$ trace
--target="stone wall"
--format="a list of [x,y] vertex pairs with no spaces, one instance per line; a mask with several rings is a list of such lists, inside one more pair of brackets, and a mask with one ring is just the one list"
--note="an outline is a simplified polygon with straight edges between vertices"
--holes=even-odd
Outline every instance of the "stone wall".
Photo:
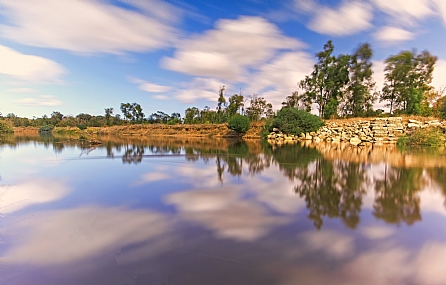
[[322,127],[316,132],[307,133],[298,136],[283,134],[280,130],[276,129],[268,135],[267,139],[272,143],[291,143],[300,140],[311,140],[317,142],[321,141],[334,142],[349,142],[355,145],[362,143],[396,143],[399,137],[410,133],[417,128],[438,127],[446,130],[446,125],[437,120],[427,121],[423,122],[410,119],[403,122],[403,117],[389,117],[387,118],[374,118],[367,120],[349,120],[342,122],[327,122],[326,126]]

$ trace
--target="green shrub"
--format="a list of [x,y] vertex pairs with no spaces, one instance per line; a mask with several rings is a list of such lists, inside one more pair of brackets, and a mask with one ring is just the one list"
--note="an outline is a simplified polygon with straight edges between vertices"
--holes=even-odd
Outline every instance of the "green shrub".
[[250,120],[248,117],[237,114],[235,115],[229,119],[228,124],[228,128],[235,131],[239,133],[244,133],[248,131],[250,127]]
[[272,122],[270,132],[273,128],[277,128],[284,133],[290,135],[299,135],[303,133],[312,132],[316,131],[325,124],[318,116],[311,114],[303,110],[299,110],[295,108],[282,108],[278,113],[276,117]]
[[0,134],[13,133],[14,131],[12,122],[5,120],[0,120]]
[[48,133],[52,132],[52,131],[54,128],[55,127],[51,124],[45,124],[47,125],[43,125],[39,128],[38,132],[41,133]]
[[400,137],[397,143],[401,146],[425,146],[434,147],[444,145],[444,138],[442,133],[436,128],[429,128],[425,129],[418,129],[412,132],[409,136],[405,137]]

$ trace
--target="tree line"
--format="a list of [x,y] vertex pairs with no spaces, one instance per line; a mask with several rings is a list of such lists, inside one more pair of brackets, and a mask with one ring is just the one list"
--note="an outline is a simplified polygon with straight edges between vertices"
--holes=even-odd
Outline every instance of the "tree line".
[[[369,43],[361,44],[352,54],[344,54],[334,55],[334,46],[331,39],[323,46],[323,50],[315,54],[317,60],[312,72],[297,84],[298,89],[288,96],[282,104],[282,108],[295,108],[310,112],[313,107],[317,109],[319,117],[325,119],[336,118],[377,116],[382,114],[384,110],[374,110],[373,105],[377,102],[385,102],[385,106],[389,108],[389,114],[399,114],[446,117],[446,86],[436,90],[431,85],[435,64],[438,58],[425,50],[420,53],[405,50],[395,55],[389,56],[385,61],[384,85],[381,90],[377,90],[373,77],[372,61],[373,51]],[[225,98],[225,85],[219,88],[215,110],[206,105],[202,110],[196,107],[190,107],[186,109],[183,117],[177,112],[170,114],[160,111],[151,114],[146,117],[140,104],[136,103],[121,103],[120,108],[122,115],[114,113],[114,108],[104,108],[104,115],[95,116],[82,113],[75,116],[62,114],[56,110],[49,116],[45,115],[41,118],[20,118],[11,113],[3,117],[0,113],[0,119],[8,120],[15,126],[40,126],[49,124],[64,127],[68,126],[81,128],[120,125],[131,123],[192,124],[214,124],[225,123],[236,114],[248,117],[252,121],[258,121],[276,116],[272,104],[257,94],[244,97],[241,92]]]

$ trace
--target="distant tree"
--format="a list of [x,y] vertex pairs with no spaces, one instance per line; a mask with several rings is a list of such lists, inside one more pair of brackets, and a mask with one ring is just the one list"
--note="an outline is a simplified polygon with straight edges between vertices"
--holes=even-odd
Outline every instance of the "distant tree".
[[274,114],[272,104],[267,102],[263,97],[258,97],[258,95],[257,94],[253,94],[250,98],[250,102],[249,107],[247,107],[245,111],[247,116],[248,116],[251,121],[258,121],[263,117],[264,117],[268,118],[273,116]]
[[303,97],[299,95],[298,91],[294,91],[293,90],[292,95],[287,96],[284,102],[282,102],[282,108],[299,108],[300,106],[300,101],[302,98]]
[[428,91],[432,88],[430,85],[437,57],[432,55],[427,50],[417,55],[415,51],[403,51],[396,55],[393,55],[386,59],[385,76],[385,81],[380,100],[389,102],[387,106],[390,107],[390,114],[398,107],[403,113],[410,114],[420,114],[421,110],[421,103],[424,99],[424,93]]
[[121,103],[120,109],[126,119],[129,121],[140,123],[142,122],[145,116],[146,115],[142,112],[143,110],[140,104],[134,103]]
[[113,110],[114,110],[111,106],[110,108],[106,108],[104,109],[105,111],[106,124],[109,126],[111,124],[110,120],[111,120],[113,114]]
[[184,123],[187,124],[192,124],[197,123],[198,118],[199,120],[200,110],[196,107],[189,107],[191,108],[187,108],[185,112],[185,118]]
[[244,106],[244,97],[241,95],[235,94],[229,98],[229,103],[226,109],[227,114],[229,118],[233,116],[238,113],[241,113],[241,111]]
[[350,82],[347,89],[344,107],[343,109],[345,114],[354,117],[364,116],[372,110],[373,104],[376,100],[376,96],[373,90],[375,83],[372,77],[373,74],[371,58],[373,54],[370,44],[366,43],[360,46],[354,53],[351,58],[351,62],[349,70],[350,74]]
[[339,102],[343,97],[346,88],[349,81],[349,67],[350,55],[340,55],[336,57],[332,55],[334,47],[330,39],[324,46],[324,50],[316,54],[318,61],[314,66],[314,69],[310,76],[306,76],[304,80],[300,81],[300,87],[304,90],[303,99],[304,104],[307,108],[313,103],[317,104],[320,118],[329,118],[336,115]]
[[218,100],[217,107],[218,123],[222,123],[226,121],[227,120],[225,112],[225,109],[227,105],[226,100],[224,96],[225,86],[223,85],[224,86],[220,87]]

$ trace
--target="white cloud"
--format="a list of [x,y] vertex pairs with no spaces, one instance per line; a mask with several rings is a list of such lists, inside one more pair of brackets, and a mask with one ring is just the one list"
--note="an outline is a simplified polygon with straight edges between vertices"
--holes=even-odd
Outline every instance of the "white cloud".
[[[100,254],[104,255],[108,251],[115,253],[120,251],[122,247],[149,240],[153,241],[164,235],[170,223],[164,215],[144,210],[128,210],[117,208],[83,207],[79,208],[38,213],[23,219],[20,223],[12,224],[7,231],[14,232],[25,229],[28,233],[24,239],[17,240],[16,245],[3,254],[2,262],[9,263],[50,265],[80,261],[86,262],[90,258]],[[144,252],[149,255],[155,252]]]
[[133,83],[138,84],[138,88],[141,90],[151,93],[160,93],[170,91],[172,88],[170,86],[166,86],[148,82],[140,79],[139,78],[129,77],[128,76],[128,80]]
[[241,199],[235,189],[214,189],[210,190],[196,190],[176,193],[168,195],[164,199],[167,204],[175,205],[181,213],[180,218],[195,222],[213,231],[216,236],[220,238],[228,238],[241,241],[253,241],[265,235],[275,227],[282,225],[289,220],[288,219],[271,215],[259,205],[255,203]]
[[179,89],[176,92],[176,98],[186,103],[190,103],[197,99],[206,99],[210,101],[215,101],[218,95],[219,89],[223,84],[226,88],[230,87],[226,84],[224,84],[219,79],[213,78],[195,77],[191,82],[183,83],[181,84]]
[[0,58],[0,74],[4,74],[18,79],[36,82],[58,82],[60,76],[66,72],[64,68],[60,64],[45,58],[33,55],[29,55],[23,54],[5,46],[0,45],[0,54],[2,55]]
[[46,181],[35,181],[16,185],[0,187],[0,213],[6,214],[14,212],[35,204],[47,203],[61,198],[68,194],[68,188],[62,183],[44,180]]
[[[272,103],[275,107],[279,108],[285,97],[292,94],[298,87],[299,82],[307,75],[309,75],[313,69],[314,61],[308,53],[302,52],[290,52],[286,53],[282,53],[270,62],[261,66],[257,72],[250,76],[248,80],[249,84],[246,90],[252,90],[253,92],[260,93],[267,101]],[[269,88],[274,88],[272,90],[261,92]]]
[[8,89],[7,92],[18,93],[29,93],[34,92],[34,89],[28,88],[11,88],[13,89]]
[[171,5],[160,1],[129,1],[125,3],[136,7],[141,11],[133,11],[108,4],[102,1],[3,1],[2,6],[5,14],[12,25],[1,24],[2,36],[20,43],[40,47],[61,49],[83,53],[106,53],[119,54],[125,51],[133,51],[140,52],[164,47],[170,44],[172,40],[176,38],[176,34],[171,24],[178,18],[178,9],[174,9]]
[[434,0],[433,2],[437,4],[436,9],[438,9],[438,13],[443,20],[444,22],[445,27],[446,25],[446,1],[440,0]]
[[446,60],[442,59],[438,60],[437,60],[433,74],[433,77],[432,86],[434,86],[438,91],[442,86],[446,86]]
[[[372,27],[371,22],[373,15],[372,8],[369,4],[353,1],[351,2],[345,2],[336,10],[318,5],[305,6],[306,9],[315,13],[315,16],[308,25],[310,29],[322,34],[326,34],[334,36],[345,36],[354,34]],[[303,1],[307,3],[312,1]]]
[[381,239],[389,237],[395,233],[395,231],[393,228],[383,227],[373,226],[369,226],[371,227],[366,227],[362,229],[361,228],[361,233],[365,236],[370,239]]
[[14,103],[24,106],[60,106],[62,103],[62,101],[56,99],[52,96],[47,95],[43,95],[36,98],[25,98],[19,99],[14,101]]
[[160,100],[169,100],[169,97],[165,95],[156,95],[152,97],[155,99]]
[[431,7],[431,1],[409,0],[377,0],[372,2],[376,6],[382,11],[387,14],[391,16],[390,22],[398,23],[406,25],[410,25],[416,23],[416,21],[424,18],[433,14],[434,12]]
[[400,28],[394,27],[386,26],[377,31],[374,35],[375,39],[376,39],[382,42],[389,43],[396,43],[413,39],[415,36],[415,34],[406,30]]
[[318,251],[320,250],[327,254],[328,256],[336,258],[341,258],[352,255],[354,252],[354,241],[353,237],[333,231],[327,230],[323,231],[315,231],[307,232],[301,235],[305,242],[305,249],[312,251]]
[[215,77],[229,80],[242,81],[247,72],[246,68],[254,67],[268,60],[275,54],[277,50],[293,50],[302,47],[302,43],[295,39],[282,35],[277,27],[264,19],[259,17],[249,17],[245,16],[234,20],[225,19],[217,21],[215,29],[207,31],[202,34],[194,36],[190,39],[178,43],[178,48],[175,52],[174,57],[166,57],[161,60],[161,64],[164,68],[192,75]]

